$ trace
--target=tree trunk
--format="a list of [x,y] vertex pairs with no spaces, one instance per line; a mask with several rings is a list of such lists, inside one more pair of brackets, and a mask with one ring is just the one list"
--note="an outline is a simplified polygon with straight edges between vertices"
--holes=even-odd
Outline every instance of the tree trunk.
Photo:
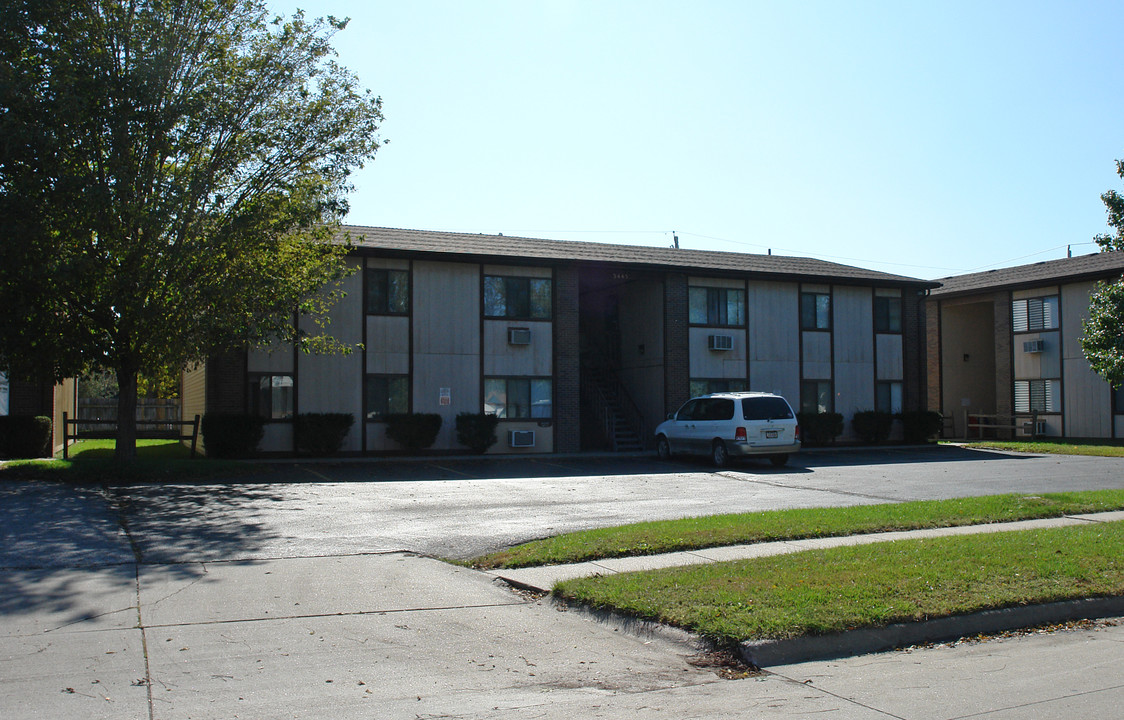
[[129,369],[120,367],[116,369],[118,388],[117,431],[114,458],[120,463],[132,463],[136,457],[136,448],[137,430],[136,415],[138,383],[137,379],[138,371],[134,369]]

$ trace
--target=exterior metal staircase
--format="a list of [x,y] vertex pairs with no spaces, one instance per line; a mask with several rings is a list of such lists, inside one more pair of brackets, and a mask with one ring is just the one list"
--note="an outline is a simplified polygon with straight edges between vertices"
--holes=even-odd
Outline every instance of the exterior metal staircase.
[[634,452],[649,449],[651,444],[648,430],[641,415],[617,376],[606,364],[591,361],[583,366],[581,385],[581,401],[588,418],[601,432],[602,438],[614,452]]

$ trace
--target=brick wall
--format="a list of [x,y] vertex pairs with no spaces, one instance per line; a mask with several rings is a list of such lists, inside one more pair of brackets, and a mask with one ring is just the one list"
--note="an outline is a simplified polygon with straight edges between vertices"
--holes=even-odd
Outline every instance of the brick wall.
[[923,409],[926,401],[926,379],[923,364],[926,338],[925,334],[926,322],[922,297],[915,291],[903,289],[902,306],[903,356],[903,410],[910,411]]
[[225,354],[213,356],[206,362],[206,412],[242,413],[246,411],[246,352],[231,352]]
[[688,277],[683,273],[667,273],[664,282],[664,349],[665,413],[674,412],[688,399],[690,371]]
[[52,434],[50,446],[52,450],[57,449],[61,450],[62,436],[61,419],[55,419],[54,391],[52,383],[38,382],[9,380],[9,415],[45,416],[52,419]]
[[930,299],[923,302],[925,318],[925,356],[924,361],[926,376],[926,400],[925,409],[938,412],[943,412],[941,401],[941,350],[940,327],[940,302],[934,299]]
[[578,452],[581,448],[580,413],[579,300],[579,279],[577,267],[556,268],[554,279],[554,367],[555,383],[553,397],[555,419],[554,448],[555,452]]
[[[1011,295],[1009,291],[1001,291],[994,294],[995,372],[996,414],[1010,416],[1013,411],[1013,378],[1012,355]],[[1009,438],[1014,434],[1009,430],[999,430],[999,436]]]
[[15,380],[11,380],[9,384],[9,415],[41,415],[51,417],[53,413],[53,384]]

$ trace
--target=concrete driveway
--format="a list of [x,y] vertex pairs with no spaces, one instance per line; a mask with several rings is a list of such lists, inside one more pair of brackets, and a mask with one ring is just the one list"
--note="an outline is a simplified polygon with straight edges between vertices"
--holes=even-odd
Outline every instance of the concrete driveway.
[[786,472],[751,463],[718,474],[693,463],[659,464],[644,458],[603,460],[559,458],[506,462],[279,464],[254,483],[83,488],[33,483],[0,484],[0,718],[349,718],[794,717],[826,712],[842,718],[1075,717],[1114,716],[1124,699],[1117,669],[1124,658],[1124,628],[1117,626],[791,666],[737,682],[721,679],[685,638],[657,633],[644,637],[511,591],[482,574],[422,556],[418,553],[461,557],[555,531],[655,517],[1003,492],[1124,486],[1124,464],[1116,460],[1022,457],[943,448],[881,453],[806,454]]

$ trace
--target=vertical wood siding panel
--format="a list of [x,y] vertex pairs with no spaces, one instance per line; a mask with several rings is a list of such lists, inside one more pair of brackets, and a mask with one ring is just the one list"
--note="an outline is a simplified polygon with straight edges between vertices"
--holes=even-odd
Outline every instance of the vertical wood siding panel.
[[[359,452],[362,438],[362,353],[354,352],[349,354],[313,355],[300,355],[296,369],[297,412],[349,413],[356,419],[341,449],[342,452]],[[340,283],[346,295],[333,306],[327,332],[342,343],[353,346],[363,341],[362,272],[355,272]],[[284,430],[278,425],[267,438],[271,442],[288,442],[284,449],[291,448],[291,426],[286,424]],[[315,334],[320,329],[308,320],[301,320],[302,329]],[[351,258],[348,263],[357,267],[361,261]]]

